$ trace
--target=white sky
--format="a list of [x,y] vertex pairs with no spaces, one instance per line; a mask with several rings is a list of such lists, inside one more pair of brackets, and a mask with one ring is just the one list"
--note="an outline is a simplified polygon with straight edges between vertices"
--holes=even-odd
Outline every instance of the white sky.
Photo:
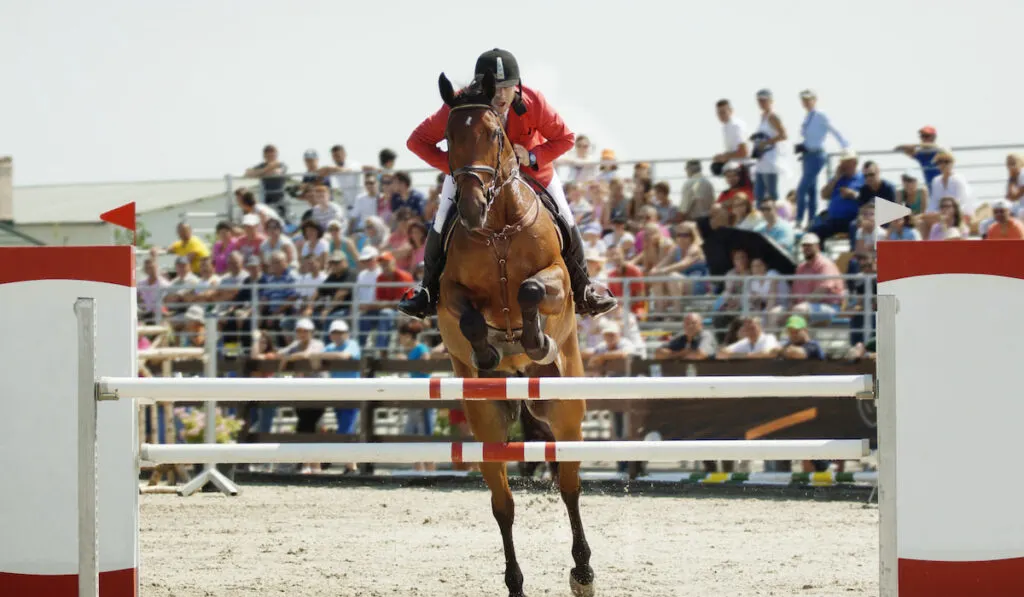
[[1020,29],[1024,8],[1022,0],[839,1],[619,2],[515,1],[498,10],[492,2],[381,1],[377,2],[184,0],[176,2],[0,0],[0,153],[15,156],[15,185],[70,182],[221,177],[256,163],[264,143],[277,143],[291,169],[302,169],[301,151],[343,143],[356,162],[374,162],[382,146],[398,150],[400,168],[423,166],[403,145],[411,129],[440,105],[436,81],[442,69],[456,81],[468,81],[477,54],[497,45],[517,54],[525,82],[542,90],[576,133],[588,133],[598,147],[613,147],[622,159],[709,156],[723,144],[713,105],[720,96],[732,99],[739,115],[751,125],[759,118],[753,93],[760,87],[772,88],[783,123],[797,136],[803,114],[796,93],[805,86],[817,89],[824,109],[859,149],[879,149],[914,140],[917,127],[933,123],[943,144],[956,145],[1023,141]]

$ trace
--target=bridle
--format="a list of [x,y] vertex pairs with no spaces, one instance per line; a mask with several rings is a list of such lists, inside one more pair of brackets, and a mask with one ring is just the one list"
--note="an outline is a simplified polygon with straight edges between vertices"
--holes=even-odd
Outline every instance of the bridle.
[[[487,104],[470,103],[450,108],[448,123],[446,127],[445,138],[449,148],[449,165],[450,175],[455,183],[457,193],[459,178],[465,176],[471,176],[478,181],[483,191],[488,209],[497,195],[501,190],[519,177],[519,167],[518,158],[513,150],[511,153],[515,161],[508,174],[499,184],[499,177],[503,166],[502,157],[508,139],[502,126],[498,128],[498,150],[494,166],[472,163],[452,170],[450,160],[452,143],[449,132],[452,118],[458,111],[469,110],[486,110],[495,115],[500,122],[501,118],[493,107]],[[461,214],[460,202],[456,199],[456,207]],[[488,175],[489,180],[485,182],[481,174]]]

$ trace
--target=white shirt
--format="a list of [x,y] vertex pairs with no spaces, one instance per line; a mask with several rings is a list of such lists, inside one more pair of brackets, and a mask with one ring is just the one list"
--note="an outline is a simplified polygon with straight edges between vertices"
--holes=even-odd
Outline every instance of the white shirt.
[[584,251],[595,251],[602,256],[607,252],[607,246],[602,239],[597,239],[592,242],[584,241]]
[[376,281],[383,270],[379,266],[371,270],[362,270],[357,275],[356,281],[357,285],[354,291],[355,298],[362,304],[371,303],[376,300]]
[[138,294],[141,302],[146,310],[150,312],[154,312],[158,310],[162,301],[164,293],[163,290],[169,286],[169,282],[161,276],[157,276],[154,282],[149,282],[148,277],[143,278],[136,283]]
[[316,258],[329,251],[329,244],[326,238],[320,238],[312,247],[309,241],[304,242],[301,252],[301,257],[303,259],[311,254]]
[[337,220],[341,222],[343,231],[347,229],[345,223],[346,218],[345,213],[341,207],[337,204],[329,201],[326,205],[314,205],[311,210],[311,217],[326,231],[329,223],[333,220]]
[[357,197],[354,203],[350,208],[350,218],[355,222],[362,225],[366,224],[366,218],[378,215],[378,197],[364,192]]
[[949,178],[948,183],[944,183],[942,174],[932,180],[927,212],[938,212],[941,200],[945,197],[952,197],[956,199],[960,207],[961,213],[968,215],[972,215],[974,211],[973,198],[968,184],[965,178],[958,173],[953,173]]
[[746,337],[727,347],[727,352],[735,354],[743,354],[764,353],[779,347],[780,345],[775,335],[763,333],[753,345]]
[[632,341],[620,336],[617,343],[616,347],[612,349],[609,348],[606,342],[602,340],[594,349],[595,354],[604,354],[610,352],[617,352],[621,351],[630,354],[638,354],[637,348]]
[[725,149],[726,152],[732,152],[738,149],[740,145],[747,142],[746,125],[743,121],[734,116],[729,122],[723,124],[723,133]]
[[578,182],[588,182],[597,179],[599,174],[599,167],[600,163],[598,158],[592,154],[583,159],[575,155],[563,160],[568,166],[569,173],[568,180]]
[[316,277],[309,273],[302,274],[299,279],[299,284],[297,290],[298,294],[305,299],[312,298],[321,284],[327,279],[327,272],[322,271]]
[[[756,165],[756,172],[764,174],[777,173],[778,146],[774,145],[762,154]],[[764,115],[758,128],[758,132],[765,134],[770,138],[776,137],[779,133],[771,123],[768,115]]]
[[341,192],[343,205],[351,206],[359,195],[363,184],[363,172],[358,168],[346,164],[345,168],[347,171],[334,174],[330,176],[331,186]]

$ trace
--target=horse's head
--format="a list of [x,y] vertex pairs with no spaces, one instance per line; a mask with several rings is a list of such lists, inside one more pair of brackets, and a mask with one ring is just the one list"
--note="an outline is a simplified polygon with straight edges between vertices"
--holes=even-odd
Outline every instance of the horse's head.
[[455,203],[463,225],[470,230],[483,229],[491,205],[501,188],[513,178],[516,160],[512,147],[508,141],[500,117],[490,105],[497,89],[494,75],[489,72],[462,93],[456,94],[451,83],[442,72],[439,79],[441,97],[450,108],[446,132],[450,173],[456,185]]

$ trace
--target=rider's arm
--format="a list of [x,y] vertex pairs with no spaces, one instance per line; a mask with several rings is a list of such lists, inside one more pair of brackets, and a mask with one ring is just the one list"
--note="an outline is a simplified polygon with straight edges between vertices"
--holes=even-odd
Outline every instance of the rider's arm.
[[535,111],[536,125],[538,130],[545,138],[546,142],[532,149],[538,168],[555,161],[559,157],[572,149],[575,143],[575,135],[568,128],[560,116],[546,101],[542,94],[534,92],[534,100],[529,107],[529,111]]
[[445,138],[445,132],[449,110],[447,106],[443,106],[439,110],[421,122],[411,134],[407,141],[407,148],[427,163],[443,172],[449,172],[448,158],[447,153],[438,148],[437,144]]

